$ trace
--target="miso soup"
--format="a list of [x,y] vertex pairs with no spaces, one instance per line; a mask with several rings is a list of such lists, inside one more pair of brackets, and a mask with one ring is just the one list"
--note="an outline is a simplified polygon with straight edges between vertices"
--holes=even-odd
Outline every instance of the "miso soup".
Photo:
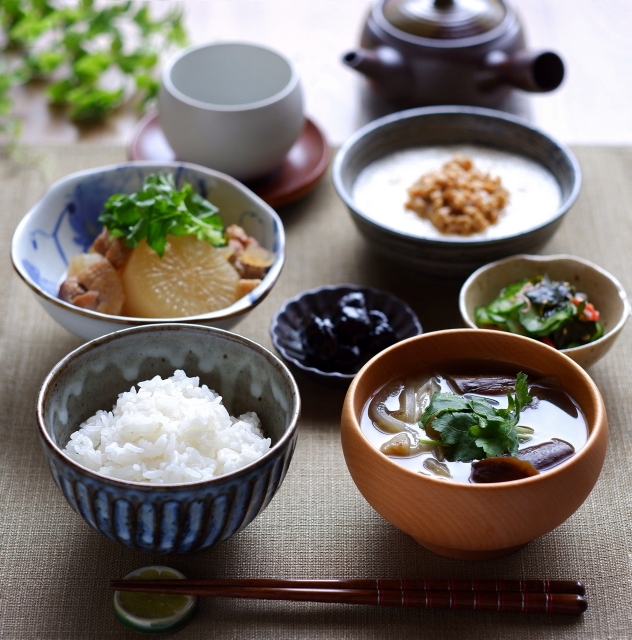
[[[433,412],[442,398],[449,403],[451,396],[438,395],[430,408],[434,394],[454,394],[456,403],[482,408],[482,413],[489,414],[490,423],[483,421],[484,426],[493,423],[496,415],[507,415],[509,401],[507,389],[516,402],[516,375],[460,375],[438,374],[393,380],[378,390],[364,407],[361,419],[361,430],[372,444],[399,464],[415,472],[453,482],[501,482],[543,473],[572,457],[585,443],[588,437],[587,422],[578,404],[559,384],[556,379],[528,376],[521,389],[531,396],[520,411],[509,414],[516,421],[513,445],[514,453],[502,448],[503,440],[477,440],[487,449],[470,461],[460,461],[452,454],[463,455],[456,445],[446,445],[442,439],[450,436],[433,430]],[[477,437],[467,435],[469,445]],[[474,427],[472,433],[485,433]],[[430,420],[424,429],[423,420]]]

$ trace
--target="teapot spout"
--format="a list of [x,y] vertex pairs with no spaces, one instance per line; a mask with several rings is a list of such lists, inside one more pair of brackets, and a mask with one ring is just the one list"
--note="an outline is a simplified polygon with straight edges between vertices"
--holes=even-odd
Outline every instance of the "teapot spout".
[[507,84],[531,92],[547,92],[556,89],[562,82],[564,75],[564,63],[556,53],[547,51],[528,51],[524,50],[510,55],[501,51],[493,51],[486,56],[482,71],[479,77],[478,85],[482,90],[491,89],[498,85]]
[[401,54],[391,47],[382,46],[375,49],[366,49],[362,48],[346,53],[342,59],[343,63],[366,76],[375,85],[377,90],[388,98],[394,100],[405,100],[410,96],[413,86],[412,71]]

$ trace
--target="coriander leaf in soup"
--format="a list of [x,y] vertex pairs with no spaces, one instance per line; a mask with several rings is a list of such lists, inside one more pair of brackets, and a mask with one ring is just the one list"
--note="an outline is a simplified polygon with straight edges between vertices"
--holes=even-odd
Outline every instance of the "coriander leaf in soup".
[[521,372],[517,375],[515,389],[515,396],[507,389],[508,405],[507,409],[497,409],[496,413],[510,422],[513,426],[517,425],[521,411],[532,399],[528,392],[527,379],[527,375]]
[[478,420],[473,414],[465,412],[456,412],[452,413],[444,413],[433,421],[432,428],[441,434],[441,440],[448,446],[449,454],[449,459],[453,461],[468,461],[480,459],[486,457],[485,451],[476,444],[476,437],[470,433],[470,429],[478,424]]
[[439,434],[442,442],[445,446],[445,453],[448,460],[465,462],[508,454],[513,455],[517,453],[519,444],[518,433],[516,429],[521,411],[531,400],[528,390],[526,373],[519,373],[516,378],[515,395],[507,390],[508,406],[504,409],[497,409],[484,397],[467,398],[450,393],[438,392],[434,394],[430,403],[420,419],[421,426]]
[[468,401],[468,405],[471,410],[476,414],[482,418],[490,419],[496,417],[497,412],[494,406],[489,403],[487,399],[480,397],[474,397]]
[[435,392],[432,397],[430,403],[424,412],[421,419],[422,426],[425,427],[436,417],[442,413],[447,412],[459,411],[466,410],[469,406],[469,401],[465,398],[456,395],[452,393]]
[[173,174],[152,174],[146,178],[142,188],[137,192],[130,194],[118,194],[111,196],[105,204],[104,209],[98,220],[106,227],[112,236],[124,238],[128,247],[135,248],[144,238],[147,243],[161,258],[164,254],[168,236],[194,235],[199,240],[208,242],[213,246],[225,246],[224,224],[218,214],[219,209],[195,191],[190,183],[184,183],[180,190],[176,189]]
[[[527,375],[522,372],[517,374],[515,389],[516,417],[515,421],[517,425],[519,414],[525,406],[531,402],[532,398],[529,393],[527,382]],[[511,395],[508,391],[508,396]]]
[[516,455],[519,445],[518,435],[513,425],[509,422],[500,417],[495,417],[485,421],[483,425],[480,425],[471,429],[470,434],[476,437],[475,443],[485,451],[486,457],[498,457],[507,454]]

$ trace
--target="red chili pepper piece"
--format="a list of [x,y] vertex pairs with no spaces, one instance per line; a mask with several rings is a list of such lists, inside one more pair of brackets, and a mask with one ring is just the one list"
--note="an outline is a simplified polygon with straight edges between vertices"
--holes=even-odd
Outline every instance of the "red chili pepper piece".
[[586,304],[582,314],[586,320],[591,321],[598,321],[600,316],[599,310],[598,312],[592,303],[586,302]]

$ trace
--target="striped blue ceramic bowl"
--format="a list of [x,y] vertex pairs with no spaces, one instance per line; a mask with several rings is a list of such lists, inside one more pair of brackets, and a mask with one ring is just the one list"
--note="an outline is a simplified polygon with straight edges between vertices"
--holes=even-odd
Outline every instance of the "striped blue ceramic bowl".
[[[14,268],[50,316],[71,332],[85,339],[92,339],[120,329],[152,323],[186,322],[229,329],[265,298],[280,275],[285,257],[285,236],[282,222],[274,210],[240,182],[222,173],[197,165],[180,162],[130,162],[91,169],[69,175],[54,184],[22,219],[12,238],[11,255]],[[65,276],[70,258],[87,250],[102,228],[97,219],[106,200],[113,194],[138,191],[147,175],[158,172],[173,173],[178,189],[185,182],[191,183],[196,191],[218,206],[225,226],[237,224],[243,227],[247,234],[254,237],[267,249],[275,253],[276,258],[260,285],[227,308],[201,315],[178,318],[139,318],[109,315],[75,306],[57,297],[59,287]]]
[[[296,443],[300,401],[298,388],[291,374],[281,361],[261,346],[245,338],[220,329],[186,324],[163,324],[142,326],[110,334],[83,345],[60,361],[45,379],[38,396],[37,417],[41,442],[54,479],[70,505],[91,527],[113,540],[133,549],[159,554],[186,553],[203,549],[228,538],[243,529],[269,504],[285,477]],[[62,452],[72,433],[99,409],[111,410],[119,394],[138,382],[159,375],[164,378],[173,375],[175,369],[183,369],[189,377],[199,376],[200,382],[219,392],[231,416],[254,410],[259,416],[264,434],[272,439],[272,447],[262,457],[236,471],[204,481],[183,484],[153,485],[105,477],[78,464]]]

